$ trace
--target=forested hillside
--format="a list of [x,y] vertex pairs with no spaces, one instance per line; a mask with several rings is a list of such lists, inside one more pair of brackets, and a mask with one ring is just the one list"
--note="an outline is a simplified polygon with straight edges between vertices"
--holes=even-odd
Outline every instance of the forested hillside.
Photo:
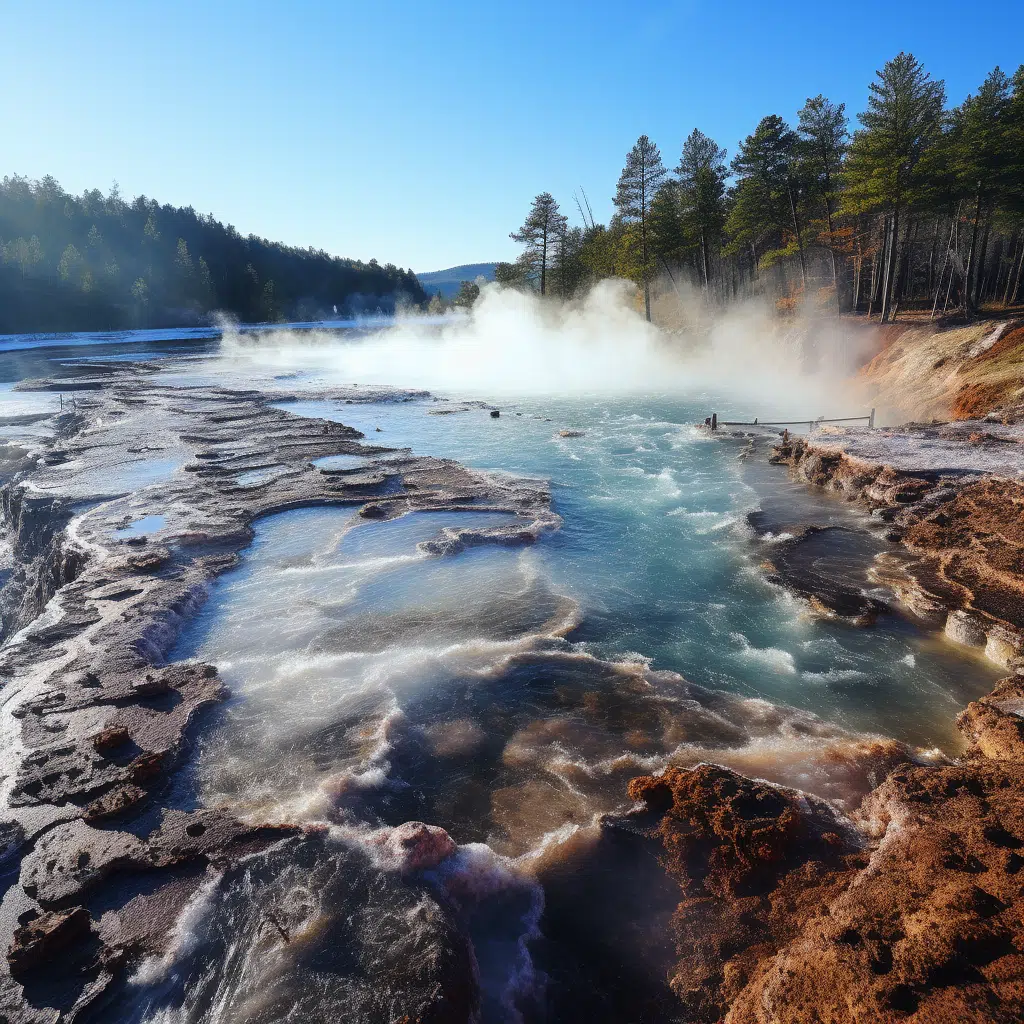
[[249,235],[189,208],[175,208],[141,196],[127,203],[115,189],[105,196],[95,189],[76,196],[65,193],[51,176],[35,182],[17,176],[4,178],[0,188],[0,333],[69,330],[97,330],[146,326],[173,326],[200,322],[214,311],[223,311],[245,322],[318,319],[338,315],[393,309],[397,301],[423,303],[427,298],[412,270],[334,257],[320,250],[294,248]]
[[644,134],[628,154],[614,197],[616,212],[608,225],[596,223],[585,196],[573,196],[582,224],[573,227],[549,192],[537,196],[522,227],[511,236],[525,247],[516,264],[498,264],[496,278],[567,296],[608,274],[629,277],[645,288],[658,277],[671,288],[689,281],[711,306],[748,294],[768,294],[782,311],[806,302],[825,310],[876,315],[884,322],[906,309],[972,314],[983,305],[1006,307],[1020,301],[1024,258],[1024,65],[1010,78],[997,67],[962,104],[948,108],[943,81],[933,79],[912,55],[901,52],[876,74],[853,132],[844,106],[819,95],[808,99],[792,125],[774,112],[762,118],[731,159],[724,147],[695,128],[682,142],[674,170],[668,170],[657,146]]

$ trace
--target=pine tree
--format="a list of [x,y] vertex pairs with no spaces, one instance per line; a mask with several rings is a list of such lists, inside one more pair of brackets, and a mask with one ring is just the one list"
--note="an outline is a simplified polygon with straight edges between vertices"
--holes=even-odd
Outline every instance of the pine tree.
[[717,242],[725,221],[725,194],[727,173],[726,150],[696,128],[684,142],[680,163],[677,169],[684,220],[691,234],[699,238],[701,267],[705,297],[709,297],[709,250],[713,242]]
[[646,135],[642,135],[627,155],[626,163],[618,181],[614,202],[623,220],[639,224],[639,264],[644,292],[646,320],[651,322],[649,281],[650,259],[647,233],[649,216],[652,203],[667,174],[657,147]]
[[1018,238],[1016,268],[1011,264],[1003,299],[1004,306],[1015,304],[1020,287],[1022,272],[1024,268],[1024,63],[1015,72],[1012,81],[1013,90],[1006,111],[1006,143],[1011,156],[1010,165],[1007,171],[1008,184],[1005,202],[1009,212],[1018,220]]
[[816,202],[820,203],[825,215],[831,264],[833,286],[839,303],[834,213],[840,172],[848,135],[845,104],[836,105],[820,94],[808,100],[798,114],[799,119],[797,131],[801,137],[800,152],[803,179]]
[[[797,136],[779,115],[769,115],[762,119],[753,133],[745,139],[732,163],[732,169],[737,177],[733,206],[728,223],[730,234],[754,251],[763,244],[765,248],[759,261],[768,267],[781,256],[790,255],[794,246],[800,258],[802,284],[806,287],[806,270],[800,217],[798,211],[799,187],[797,160]],[[784,234],[792,230],[793,242],[784,245]],[[778,243],[775,249],[768,248],[771,241]]]
[[680,183],[674,180],[667,180],[657,192],[651,204],[647,227],[648,245],[654,261],[658,261],[666,268],[683,264],[693,254],[694,240],[684,220],[683,206]]
[[988,76],[976,95],[969,95],[951,114],[951,166],[957,184],[958,198],[973,199],[974,213],[970,247],[968,252],[964,298],[969,309],[978,304],[984,258],[984,244],[979,252],[979,230],[983,220],[990,217],[997,202],[1009,190],[1007,172],[1013,162],[1009,146],[1007,117],[1011,98],[1011,82],[997,66]]
[[857,116],[863,127],[854,133],[843,175],[846,192],[841,206],[846,213],[862,213],[880,210],[887,216],[881,296],[881,322],[888,321],[902,253],[899,236],[901,221],[909,206],[919,199],[924,180],[919,172],[923,155],[939,136],[945,95],[943,82],[933,80],[913,55],[901,52],[876,73],[877,81],[871,83],[867,110]]
[[525,251],[521,259],[529,266],[532,273],[539,276],[540,295],[546,295],[547,275],[553,257],[558,237],[565,227],[568,219],[559,212],[559,206],[550,193],[544,192],[535,197],[523,226],[516,232],[510,234],[511,239],[525,246]]

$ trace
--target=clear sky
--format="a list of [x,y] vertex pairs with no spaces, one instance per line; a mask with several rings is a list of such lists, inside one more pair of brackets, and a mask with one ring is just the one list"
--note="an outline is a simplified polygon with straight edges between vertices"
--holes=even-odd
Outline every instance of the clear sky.
[[54,175],[70,192],[119,182],[122,191],[211,212],[244,232],[423,271],[516,255],[507,233],[519,225],[533,195],[547,189],[574,215],[572,193],[585,188],[599,220],[607,219],[624,154],[642,132],[658,143],[668,166],[676,165],[683,137],[698,126],[730,150],[769,112],[791,119],[807,97],[822,92],[855,114],[862,109],[873,72],[902,48],[915,53],[957,103],[998,63],[1009,73],[1024,60],[1023,0],[989,0],[973,6],[947,0],[860,0],[856,3],[692,2],[688,0],[538,0],[426,2],[422,0],[283,0],[279,2],[0,0],[0,174]]

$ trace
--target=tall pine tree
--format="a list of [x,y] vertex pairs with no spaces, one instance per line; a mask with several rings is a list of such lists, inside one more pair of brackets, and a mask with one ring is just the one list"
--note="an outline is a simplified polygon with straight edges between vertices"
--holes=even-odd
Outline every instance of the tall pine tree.
[[812,197],[820,206],[825,216],[833,284],[839,304],[837,259],[834,215],[839,179],[848,133],[844,104],[835,104],[819,94],[806,102],[799,112],[798,132],[801,138],[800,147],[802,178]]
[[625,166],[618,181],[614,202],[622,218],[628,222],[634,222],[639,225],[638,250],[640,274],[644,292],[646,320],[651,321],[649,280],[651,257],[648,239],[648,223],[652,203],[667,174],[657,147],[646,135],[642,135],[627,155]]
[[550,193],[544,192],[535,197],[523,226],[516,232],[510,234],[511,239],[525,246],[524,254],[519,259],[539,281],[540,294],[545,296],[547,288],[547,274],[554,258],[559,239],[563,236],[568,219],[559,212],[559,206]]
[[843,176],[846,189],[842,208],[852,214],[880,211],[886,216],[882,287],[881,321],[886,323],[891,313],[892,297],[902,255],[900,236],[901,222],[909,207],[918,199],[924,183],[920,170],[923,155],[939,135],[945,94],[943,82],[933,80],[912,54],[901,53],[885,64],[871,84],[867,110],[858,116],[862,126],[853,136]]
[[720,234],[725,221],[725,193],[727,173],[726,150],[696,128],[684,142],[680,163],[677,169],[680,197],[685,225],[700,242],[700,268],[705,296],[709,299],[709,267],[711,263],[710,253],[717,250]]

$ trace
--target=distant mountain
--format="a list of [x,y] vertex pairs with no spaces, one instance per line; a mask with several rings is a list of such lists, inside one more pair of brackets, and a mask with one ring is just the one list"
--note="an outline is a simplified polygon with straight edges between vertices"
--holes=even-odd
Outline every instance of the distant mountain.
[[432,295],[439,291],[446,298],[451,297],[458,293],[462,281],[474,281],[481,276],[488,281],[494,280],[496,262],[461,265],[443,270],[424,273],[418,273],[416,277],[426,292]]

